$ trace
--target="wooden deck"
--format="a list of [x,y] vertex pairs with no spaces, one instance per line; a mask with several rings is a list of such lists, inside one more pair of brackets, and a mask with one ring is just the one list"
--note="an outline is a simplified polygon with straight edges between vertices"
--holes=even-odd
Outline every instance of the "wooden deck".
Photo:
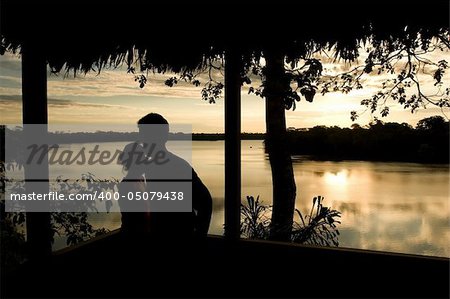
[[336,248],[321,248],[273,242],[244,240],[229,242],[222,237],[210,236],[201,244],[192,245],[188,242],[166,243],[150,241],[131,241],[124,238],[119,232],[115,231],[107,235],[55,253],[49,260],[24,266],[17,274],[2,279],[2,297],[202,297],[410,297],[449,297],[449,259]]

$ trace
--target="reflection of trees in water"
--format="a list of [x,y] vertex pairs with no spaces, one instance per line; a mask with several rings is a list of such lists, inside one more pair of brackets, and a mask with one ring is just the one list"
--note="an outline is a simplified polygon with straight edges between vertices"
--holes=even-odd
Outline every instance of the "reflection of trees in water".
[[361,205],[360,203],[350,202],[340,202],[342,203],[338,203],[338,208],[341,212],[346,214],[347,215],[357,215],[361,213]]
[[[313,203],[309,213],[303,213],[296,208],[296,215],[299,219],[294,221],[290,229],[291,233],[289,239],[293,242],[303,244],[326,246],[338,246],[339,242],[338,238],[340,233],[336,225],[342,223],[338,220],[341,216],[341,212],[322,205],[324,199],[321,195],[313,198]],[[260,200],[259,195],[256,199],[252,196],[247,196],[247,202],[241,205],[241,236],[245,238],[254,239],[270,239],[270,227],[271,222],[269,214],[271,213],[272,207],[263,204]]]

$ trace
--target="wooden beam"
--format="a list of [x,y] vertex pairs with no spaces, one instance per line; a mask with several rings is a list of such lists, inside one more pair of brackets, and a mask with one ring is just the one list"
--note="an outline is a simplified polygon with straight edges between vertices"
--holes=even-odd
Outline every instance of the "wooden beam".
[[225,236],[229,239],[238,239],[240,236],[240,215],[241,193],[241,142],[240,138],[241,130],[241,80],[240,76],[241,68],[241,58],[238,52],[230,50],[226,53],[225,58],[226,65],[225,70]]
[[[22,47],[22,87],[23,117],[24,131],[26,136],[29,127],[28,124],[40,124],[44,125],[48,124],[47,103],[47,65],[45,56],[41,51],[41,46],[31,43],[24,43]],[[30,258],[35,259],[44,257],[51,254],[52,242],[52,234],[50,222],[50,213],[46,212],[27,212],[26,217],[27,240]],[[24,165],[25,185],[27,192],[37,192],[41,193],[48,192],[48,183],[42,182],[33,185],[27,180],[38,177],[48,181],[49,173],[48,163],[47,160],[39,165]],[[40,134],[47,134],[47,126],[42,126]]]

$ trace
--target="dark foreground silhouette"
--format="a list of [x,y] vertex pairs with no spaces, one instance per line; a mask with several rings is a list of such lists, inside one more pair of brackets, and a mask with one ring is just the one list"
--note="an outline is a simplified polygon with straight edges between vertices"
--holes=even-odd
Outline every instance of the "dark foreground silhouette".
[[389,254],[358,250],[312,247],[274,242],[243,240],[236,242],[227,242],[221,237],[208,237],[202,245],[197,244],[195,249],[180,241],[175,248],[168,248],[145,239],[131,247],[118,231],[79,246],[55,253],[52,257],[37,264],[27,264],[16,273],[3,277],[2,293],[4,297],[85,297],[93,298],[147,297],[333,297],[402,297],[415,298],[449,297],[449,260],[445,258],[436,258],[397,254]]

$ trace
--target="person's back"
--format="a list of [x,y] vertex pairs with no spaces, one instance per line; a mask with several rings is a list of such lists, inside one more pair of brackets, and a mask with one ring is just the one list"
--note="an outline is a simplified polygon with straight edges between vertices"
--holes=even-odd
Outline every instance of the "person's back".
[[[119,204],[121,211],[121,230],[125,233],[131,235],[137,235],[149,232],[150,226],[149,213],[145,211],[145,207],[142,207],[143,212],[133,211],[128,211],[137,209],[136,203],[130,203],[127,198],[129,193],[144,192],[145,188],[144,181],[138,181],[134,178],[130,178],[124,177],[118,186],[118,191],[121,196],[119,200]],[[122,198],[123,195],[126,198]],[[134,205],[133,207],[130,205]]]
[[[186,161],[170,152],[167,152],[167,163],[160,167],[156,166],[149,168],[149,172],[145,174],[147,181],[147,187],[148,191],[152,191],[152,181],[156,181],[165,180],[165,182],[174,182],[175,184],[180,181],[186,181],[192,184],[192,212],[151,212],[150,221],[150,231],[153,236],[167,239],[174,238],[176,239],[190,237],[202,237],[206,236],[209,227],[212,209],[212,198],[208,190],[192,167]],[[186,179],[186,173],[189,173],[189,179]],[[165,176],[170,173],[170,177]]]
[[140,237],[144,233],[148,233],[150,226],[149,216],[150,216],[146,202],[142,201],[130,201],[130,194],[135,194],[139,192],[145,192],[146,188],[144,177],[144,168],[139,163],[138,159],[143,159],[144,153],[143,148],[138,143],[134,142],[125,146],[119,158],[118,163],[122,165],[124,170],[126,171],[126,175],[118,185],[118,191],[120,195],[119,201],[119,205],[121,212],[121,231],[127,235]]
[[[192,185],[192,209],[188,212],[180,212],[170,211],[160,212],[150,206],[151,213],[150,218],[150,231],[153,237],[158,238],[163,238],[167,240],[174,239],[198,237],[205,237],[208,231],[212,210],[212,199],[208,190],[191,166],[188,162],[167,150],[166,143],[168,139],[169,127],[167,120],[158,114],[150,113],[139,120],[138,124],[140,137],[144,147],[148,151],[147,155],[152,163],[145,167],[145,176],[147,184],[147,191],[152,192],[158,191],[158,182],[173,182],[173,186],[177,186],[178,182],[181,184],[188,183]],[[177,191],[175,187],[172,191]]]

